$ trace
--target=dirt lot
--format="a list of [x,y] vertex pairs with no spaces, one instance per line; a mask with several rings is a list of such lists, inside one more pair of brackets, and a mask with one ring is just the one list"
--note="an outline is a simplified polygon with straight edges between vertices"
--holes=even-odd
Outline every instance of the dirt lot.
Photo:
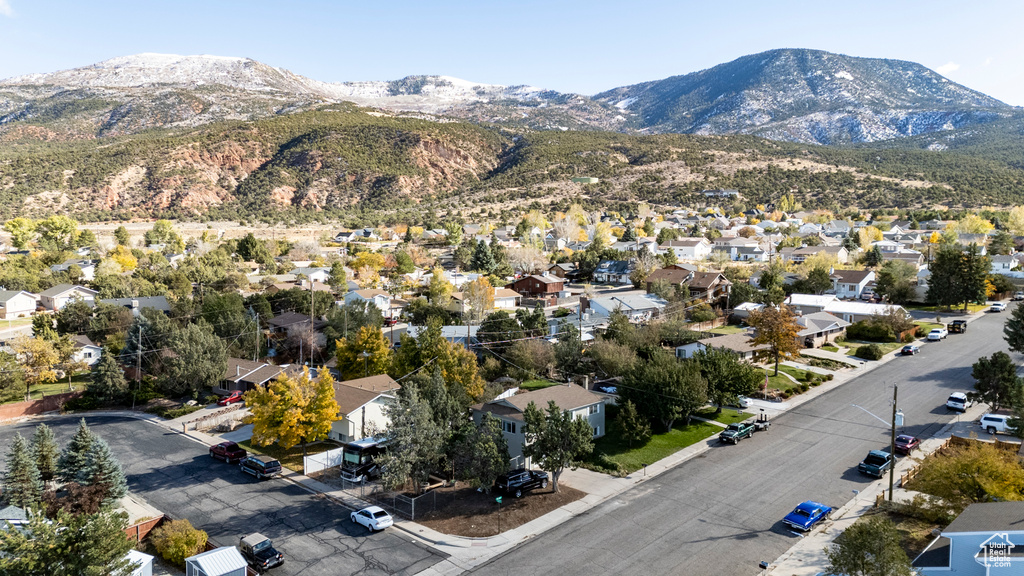
[[484,494],[458,482],[454,487],[437,489],[437,510],[416,518],[416,522],[442,533],[470,537],[484,537],[493,536],[526,523],[562,506],[582,498],[586,493],[562,484],[559,493],[553,493],[551,488],[534,491],[520,499],[504,495],[500,513],[500,531],[498,505],[495,500],[497,493]]

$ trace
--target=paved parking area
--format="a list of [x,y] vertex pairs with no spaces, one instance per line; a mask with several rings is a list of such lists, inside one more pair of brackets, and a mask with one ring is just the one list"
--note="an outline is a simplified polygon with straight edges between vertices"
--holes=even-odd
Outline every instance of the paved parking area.
[[[126,469],[130,490],[173,518],[187,518],[195,526],[207,531],[212,541],[220,545],[236,545],[240,536],[253,532],[261,532],[274,540],[276,547],[286,555],[286,563],[273,572],[280,576],[299,574],[317,576],[344,574],[377,575],[409,575],[418,573],[444,559],[444,555],[394,530],[370,535],[349,521],[349,510],[285,480],[258,481],[240,472],[237,467],[209,458],[206,447],[161,426],[127,417],[94,415],[86,418],[90,428],[108,442]],[[79,417],[45,418],[62,445],[74,433]],[[27,421],[0,427],[0,444],[8,445],[15,432],[30,437],[37,421]]]

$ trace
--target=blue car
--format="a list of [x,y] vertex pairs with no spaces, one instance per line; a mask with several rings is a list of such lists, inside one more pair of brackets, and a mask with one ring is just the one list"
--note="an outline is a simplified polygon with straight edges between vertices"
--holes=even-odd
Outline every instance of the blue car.
[[784,518],[783,522],[788,525],[800,531],[808,531],[817,523],[827,518],[831,513],[833,509],[823,504],[812,501],[805,501],[797,506],[795,509]]

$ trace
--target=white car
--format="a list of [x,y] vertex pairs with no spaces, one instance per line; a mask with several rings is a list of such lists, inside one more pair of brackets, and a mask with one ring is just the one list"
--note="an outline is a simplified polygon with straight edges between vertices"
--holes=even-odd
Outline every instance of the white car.
[[927,336],[927,340],[932,341],[938,341],[944,339],[948,336],[948,331],[944,328],[936,328],[931,330]]
[[393,525],[393,519],[386,511],[377,506],[371,506],[352,513],[350,517],[353,523],[361,524],[367,528],[371,532],[385,529]]
[[751,399],[745,396],[737,396],[736,400],[730,403],[729,405],[745,409],[751,407],[752,403]]
[[1006,304],[1002,302],[995,302],[990,308],[990,312],[1003,312],[1006,308]]
[[964,392],[953,392],[947,400],[946,405],[948,409],[964,412],[967,408],[971,407],[973,403]]

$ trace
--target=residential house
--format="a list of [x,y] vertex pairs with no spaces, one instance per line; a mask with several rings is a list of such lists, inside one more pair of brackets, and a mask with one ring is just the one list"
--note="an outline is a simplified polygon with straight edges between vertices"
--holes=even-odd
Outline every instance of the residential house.
[[238,549],[233,546],[224,546],[189,557],[185,559],[185,576],[246,576],[248,568],[247,562]]
[[87,302],[93,302],[100,292],[82,286],[67,284],[60,284],[40,293],[40,305],[46,309],[52,311],[58,311],[77,298],[81,299]]
[[810,256],[821,253],[827,254],[836,258],[839,263],[844,264],[848,263],[849,259],[849,254],[845,247],[841,246],[806,246],[798,248],[780,250],[780,256],[793,262],[798,264],[803,262]]
[[1024,555],[1020,554],[1024,547],[1024,502],[1016,501],[972,503],[931,542],[925,550],[913,560],[912,564],[921,576],[1010,576],[1024,573]]
[[384,374],[334,383],[335,399],[339,406],[339,415],[341,419],[332,423],[329,438],[346,443],[374,436],[384,431],[390,422],[385,413],[386,404],[392,400],[401,386],[388,375]]
[[510,467],[528,466],[532,463],[523,458],[522,447],[526,442],[523,413],[531,402],[544,411],[552,401],[562,410],[571,412],[576,419],[586,419],[593,432],[593,438],[600,438],[606,433],[605,418],[605,408],[602,397],[575,384],[564,384],[518,394],[504,398],[500,398],[481,404],[473,405],[472,410],[474,419],[478,424],[486,412],[500,420],[504,436],[506,440],[511,458]]
[[80,362],[86,364],[91,367],[99,361],[103,351],[102,347],[95,344],[86,335],[72,335],[71,339],[75,349],[72,355],[72,359],[76,362]]
[[392,317],[391,302],[391,296],[388,292],[377,289],[364,289],[347,292],[344,296],[344,305],[357,305],[365,307],[371,305],[375,305],[386,319]]
[[667,241],[660,246],[662,252],[673,251],[678,260],[700,261],[706,259],[712,252],[713,244],[704,237],[698,237],[694,238],[685,238]]
[[575,279],[576,273],[576,264],[571,262],[564,263],[551,264],[546,270],[548,274],[562,279],[571,281],[571,280]]
[[158,296],[127,298],[101,299],[99,303],[123,307],[131,310],[133,316],[138,317],[143,309],[151,308],[162,312],[166,315],[169,315],[171,311],[170,305],[165,296]]
[[330,275],[330,268],[320,267],[297,267],[289,272],[297,277],[304,276],[309,282],[326,283]]
[[626,285],[631,283],[630,276],[634,268],[634,261],[618,260],[603,260],[598,265],[593,274],[593,278],[596,283],[616,285]]
[[676,358],[690,358],[699,351],[703,350],[714,349],[728,350],[741,359],[752,361],[758,351],[769,349],[769,345],[759,345],[755,346],[751,344],[752,332],[741,332],[732,334],[702,339],[696,342],[676,347]]
[[[301,329],[308,329],[311,319],[309,315],[292,311],[288,311],[267,320],[268,327],[271,333],[278,334],[290,333],[291,331]],[[313,325],[314,329],[321,329],[325,324],[325,322],[318,320]]]
[[743,302],[733,307],[731,315],[738,319],[744,320],[748,318],[751,312],[755,311],[759,311],[764,308],[764,304],[749,302]]
[[647,294],[637,291],[632,291],[611,296],[580,300],[584,311],[590,310],[596,315],[610,317],[613,312],[619,311],[625,314],[631,322],[646,322],[659,315],[668,304],[665,300],[652,294]]
[[713,198],[736,199],[740,196],[738,190],[732,189],[719,189],[709,190],[711,189],[700,192],[707,198]]
[[851,229],[851,226],[849,222],[844,220],[832,220],[824,225],[822,228],[822,232],[826,235],[832,237],[847,237]]
[[996,274],[1002,274],[1011,271],[1017,264],[1016,259],[1011,255],[995,255],[990,256],[991,266],[991,273]]
[[851,323],[826,312],[818,312],[801,316],[796,321],[804,328],[797,333],[799,343],[806,347],[820,347],[829,342],[833,342],[845,334],[847,328]]
[[2,290],[0,293],[0,318],[4,320],[31,316],[35,312],[37,305],[37,298],[34,294],[24,291]]
[[498,310],[513,310],[518,307],[522,297],[518,292],[507,288],[496,288],[494,291],[494,308]]
[[833,283],[833,289],[837,297],[843,299],[859,299],[864,292],[866,287],[875,281],[875,272],[871,270],[833,270],[830,276]]
[[822,295],[792,294],[784,301],[794,312],[805,315],[820,312],[827,312],[848,322],[854,323],[862,320],[866,320],[878,315],[884,315],[896,310],[906,313],[902,306],[886,304],[878,304],[855,301],[849,301],[839,300],[835,295]]
[[924,263],[924,256],[921,252],[904,248],[902,250],[894,252],[882,252],[882,258],[883,262],[891,260],[902,260],[920,268]]
[[544,274],[546,275],[532,275],[517,279],[504,287],[518,293],[524,297],[533,298],[540,298],[554,300],[564,288],[564,280],[555,276]]
[[228,357],[227,362],[227,368],[219,390],[215,387],[214,392],[224,394],[234,391],[247,391],[253,389],[257,385],[265,385],[282,374],[289,371],[290,366],[279,366],[266,363]]
[[[479,325],[441,326],[441,337],[458,346],[466,347],[466,343],[467,335],[469,338],[469,345],[473,345],[477,343],[477,334],[480,328]],[[428,328],[424,326],[410,326],[406,327],[406,333],[415,339],[419,334]]]
[[95,279],[96,266],[97,262],[93,260],[80,258],[78,259],[69,259],[59,264],[55,264],[50,266],[51,271],[56,272],[64,272],[68,270],[73,266],[78,266],[82,275],[79,280],[90,281]]
[[690,293],[691,298],[699,298],[711,304],[715,304],[728,297],[731,291],[732,283],[721,272],[715,271],[708,271],[706,272],[695,272],[687,283]]

